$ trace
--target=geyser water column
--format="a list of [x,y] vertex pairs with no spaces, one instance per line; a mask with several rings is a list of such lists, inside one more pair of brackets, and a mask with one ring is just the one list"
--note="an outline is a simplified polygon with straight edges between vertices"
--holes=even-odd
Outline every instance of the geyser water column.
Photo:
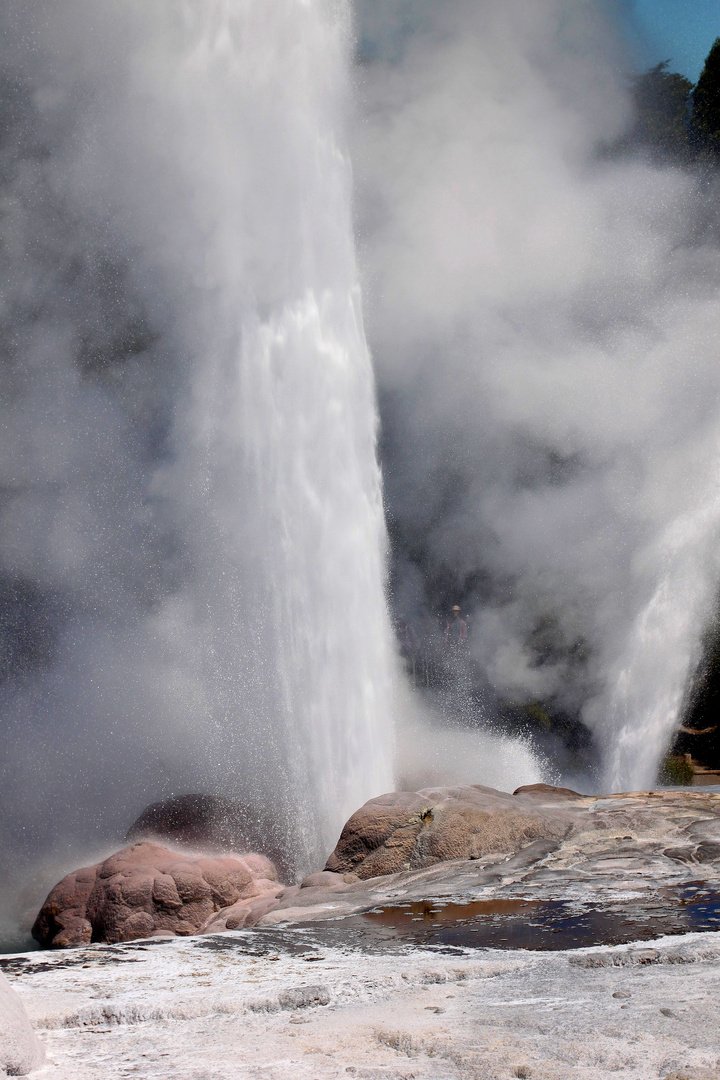
[[[197,573],[192,589],[196,612],[204,609],[204,682],[212,695],[214,771],[226,791],[237,786],[236,777],[281,817],[300,869],[321,864],[345,818],[366,799],[391,787],[392,644],[384,596],[385,536],[378,465],[373,377],[362,325],[351,216],[351,171],[341,139],[349,53],[349,13],[344,3],[250,0],[197,0],[181,7],[163,3],[152,42],[142,42],[135,73],[138,107],[157,106],[161,151],[147,160],[168,167],[167,188],[185,187],[187,201],[179,204],[189,223],[172,218],[166,223],[167,251],[181,255],[170,273],[187,279],[188,260],[193,279],[178,347],[191,346],[190,396],[176,426],[176,461],[170,469],[174,500],[185,502]],[[186,228],[188,244],[176,249],[170,233]]]
[[694,458],[695,480],[686,483],[689,508],[672,522],[638,560],[638,575],[648,596],[628,634],[622,658],[616,663],[608,694],[589,705],[589,716],[605,737],[607,749],[604,785],[610,791],[634,790],[653,787],[657,783],[659,762],[670,747],[682,718],[701,653],[703,633],[717,616],[716,598],[720,567],[720,508],[717,448],[711,443]]
[[[220,747],[234,761],[251,747],[255,764],[291,826],[302,865],[320,865],[345,818],[366,799],[391,787],[392,644],[384,597],[385,533],[375,442],[376,418],[372,370],[363,331],[353,245],[350,166],[340,139],[348,60],[348,11],[344,4],[294,3],[200,4],[189,34],[178,120],[184,125],[200,99],[199,129],[211,118],[216,129],[200,137],[191,186],[208,200],[206,255],[214,277],[201,305],[203,330],[192,380],[195,390],[181,441],[182,475],[192,475],[191,505],[211,514],[213,536],[202,535],[196,547],[205,554],[199,597],[212,596],[212,656],[223,658],[209,684],[222,672]],[[254,744],[248,737],[247,715],[264,730]]]
[[[348,5],[334,0],[124,0],[75,0],[29,15],[50,86],[44,88],[47,115],[72,107],[74,137],[58,170],[65,198],[79,216],[99,219],[127,253],[127,270],[149,313],[156,337],[145,362],[166,364],[170,422],[138,503],[161,519],[172,583],[145,614],[141,607],[129,620],[160,681],[167,657],[186,684],[192,722],[161,731],[166,742],[186,741],[192,768],[171,777],[174,790],[196,783],[265,807],[300,871],[323,864],[346,817],[363,801],[392,787],[393,646],[384,593],[386,542],[376,444],[376,415],[372,368],[363,330],[351,214],[351,169],[342,138],[350,67],[351,22]],[[143,685],[131,679],[123,691],[129,713],[143,712]],[[134,424],[154,405],[137,395]],[[96,734],[112,755],[113,735]]]

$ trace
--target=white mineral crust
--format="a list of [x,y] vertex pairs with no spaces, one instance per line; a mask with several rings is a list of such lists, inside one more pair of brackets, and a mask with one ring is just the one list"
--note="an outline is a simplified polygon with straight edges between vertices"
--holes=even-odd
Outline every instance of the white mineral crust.
[[311,934],[296,929],[292,938],[306,951],[274,950],[272,933],[242,932],[207,938],[84,948],[63,953],[36,953],[6,958],[8,975],[47,1050],[47,1062],[34,1076],[57,1080],[97,1080],[135,1076],[148,1080],[320,1080],[343,1077],[430,1080],[529,1077],[545,1080],[592,1080],[619,1075],[628,1080],[670,1077],[704,1080],[720,1076],[720,1026],[717,1022],[717,989],[720,972],[720,937],[712,933],[694,933],[643,944],[549,952],[485,950],[446,952],[410,948],[377,954],[341,947],[318,947]]
[[21,1000],[4,975],[0,972],[0,1074],[16,1076],[25,1075],[42,1064],[44,1057],[44,1049],[34,1032]]

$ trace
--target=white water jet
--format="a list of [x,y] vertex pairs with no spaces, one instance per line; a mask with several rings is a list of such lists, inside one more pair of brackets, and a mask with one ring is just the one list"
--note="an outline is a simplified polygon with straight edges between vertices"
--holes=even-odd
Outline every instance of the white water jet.
[[657,782],[658,764],[669,747],[680,724],[693,674],[699,662],[702,634],[712,618],[720,569],[718,546],[720,539],[720,494],[717,488],[717,462],[713,460],[696,497],[695,506],[669,526],[638,571],[654,578],[652,595],[632,627],[623,656],[608,695],[591,705],[589,716],[603,734],[607,747],[604,785],[607,790],[616,791],[652,788]]
[[[363,329],[351,214],[351,169],[343,138],[352,50],[349,6],[340,0],[159,0],[152,4],[73,1],[20,7],[7,48],[11,63],[31,88],[40,131],[51,131],[55,140],[33,188],[17,170],[18,206],[44,182],[68,219],[51,255],[56,267],[88,260],[92,279],[112,249],[152,328],[131,355],[83,368],[82,285],[57,315],[40,250],[24,288],[37,297],[36,340],[17,347],[19,398],[35,422],[28,430],[15,401],[24,442],[8,469],[23,477],[2,525],[5,573],[65,592],[69,614],[48,666],[39,669],[7,698],[6,802],[15,819],[47,834],[94,823],[103,837],[123,828],[149,800],[202,787],[269,807],[299,872],[322,864],[347,816],[365,800],[392,788],[394,653],[385,600],[386,541],[376,443],[373,373]],[[50,406],[32,408],[39,371]],[[18,217],[18,267],[28,219]]]
[[[342,141],[342,110],[349,59],[348,12],[343,4],[241,4],[220,2],[194,6],[195,19],[182,56],[177,97],[165,102],[171,127],[184,132],[189,117],[196,151],[188,187],[202,194],[214,228],[204,254],[214,276],[212,293],[199,301],[202,346],[192,373],[193,393],[179,441],[180,477],[189,481],[191,516],[202,512],[197,603],[214,596],[209,616],[210,656],[221,659],[209,681],[222,717],[217,747],[230,763],[248,746],[248,722],[238,726],[233,717],[250,713],[250,747],[267,796],[268,787],[289,821],[303,866],[317,865],[332,847],[344,819],[366,799],[391,787],[393,649],[384,596],[386,541],[375,443],[376,419],[372,370],[363,330],[353,246],[350,163]],[[237,248],[253,236],[255,265]],[[152,54],[150,69],[171,69]],[[232,766],[223,783],[232,787]],[[172,36],[158,38],[162,50]]]

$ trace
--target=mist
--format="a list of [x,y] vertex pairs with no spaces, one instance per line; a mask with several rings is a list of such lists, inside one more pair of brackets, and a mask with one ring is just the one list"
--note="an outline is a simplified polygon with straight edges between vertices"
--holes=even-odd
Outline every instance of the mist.
[[386,504],[393,541],[393,609],[423,628],[437,624],[439,602],[461,604],[469,619],[469,650],[490,691],[480,722],[492,723],[497,700],[577,716],[592,735],[595,762],[580,783],[605,790],[650,786],[679,723],[706,626],[714,613],[718,587],[720,392],[717,183],[710,171],[679,168],[617,147],[634,122],[629,87],[638,37],[623,5],[544,1],[361,5],[359,93],[363,104],[353,146],[366,323],[379,383]]
[[[0,298],[2,365],[0,472],[0,815],[0,854],[31,911],[57,876],[117,844],[146,804],[184,792],[220,793],[273,811],[277,844],[300,875],[323,864],[345,819],[365,800],[393,788],[476,782],[505,787],[556,779],[590,790],[651,785],[682,715],[704,631],[716,612],[720,554],[717,180],[711,170],[664,164],[622,143],[634,120],[629,85],[636,41],[624,5],[547,0],[434,4],[391,0],[345,3],[241,2],[29,4],[15,0],[0,13],[3,92],[0,162],[5,279]],[[404,681],[387,607],[431,638],[456,602],[469,622],[468,654],[483,693],[457,709]],[[520,739],[503,729],[510,708],[528,717],[567,715],[591,735],[592,757],[572,762],[530,725]],[[17,893],[0,898],[0,918],[17,919]]]
[[392,703],[395,663],[384,593],[387,548],[376,448],[377,417],[370,357],[364,337],[351,216],[351,173],[345,138],[351,59],[351,20],[346,5],[234,3],[71,3],[10,3],[2,13],[3,131],[1,154],[4,247],[0,571],[3,630],[0,854],[7,868],[50,855],[55,865],[117,842],[147,803],[186,791],[221,792],[248,805],[272,806],[278,842],[298,874],[322,864],[346,819],[364,800],[392,788]]

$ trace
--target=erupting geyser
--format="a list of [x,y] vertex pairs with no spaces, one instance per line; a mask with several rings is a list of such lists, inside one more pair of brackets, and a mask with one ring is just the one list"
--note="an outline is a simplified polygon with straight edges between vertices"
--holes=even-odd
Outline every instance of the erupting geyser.
[[[662,67],[639,77],[625,20],[631,6],[558,0],[454,0],[413,6],[404,0],[366,7],[366,120],[357,137],[359,206],[370,316],[366,323],[380,389],[386,499],[393,525],[394,603],[400,616],[431,627],[439,604],[460,604],[470,624],[468,651],[477,667],[477,690],[501,716],[513,715],[547,745],[571,787],[623,790],[653,785],[686,710],[706,630],[717,633],[720,519],[717,480],[720,433],[718,157],[700,147],[690,83]],[[677,94],[676,134],[686,154],[658,153],[667,102],[662,86]]]
[[[0,184],[6,288],[0,297],[2,372],[0,471],[0,853],[54,854],[60,869],[99,859],[149,803],[202,792],[258,809],[273,846],[298,873],[322,865],[345,819],[368,799],[396,786],[491,782],[504,789],[548,778],[550,759],[572,787],[650,786],[678,725],[718,590],[718,314],[717,169],[660,159],[632,143],[634,99],[627,86],[628,54],[615,7],[562,0],[357,3],[362,121],[349,132],[358,169],[357,227],[363,239],[361,276],[356,268],[350,159],[345,145],[354,43],[349,0],[12,0],[0,10]],[[385,497],[394,530],[392,599],[419,692],[400,725],[395,773],[396,653],[386,606]],[[381,394],[386,492],[381,492],[374,383],[361,309],[359,276],[370,298],[367,323]],[[458,604],[470,628],[458,650],[437,615]]]
[[3,703],[7,727],[2,794],[7,821],[46,844],[71,831],[104,839],[151,798],[182,790],[218,790],[272,807],[298,870],[322,863],[347,816],[366,799],[391,788],[393,649],[384,596],[386,543],[377,458],[373,376],[362,324],[351,215],[351,170],[342,138],[352,29],[347,4],[292,0],[208,0],[108,3],[75,1],[21,6],[4,16],[14,124],[6,156],[9,248],[15,285],[6,302],[13,319],[13,394],[3,419],[13,437],[5,446],[1,480],[10,494],[2,519],[2,575],[6,594],[29,588],[43,646],[19,657]]

